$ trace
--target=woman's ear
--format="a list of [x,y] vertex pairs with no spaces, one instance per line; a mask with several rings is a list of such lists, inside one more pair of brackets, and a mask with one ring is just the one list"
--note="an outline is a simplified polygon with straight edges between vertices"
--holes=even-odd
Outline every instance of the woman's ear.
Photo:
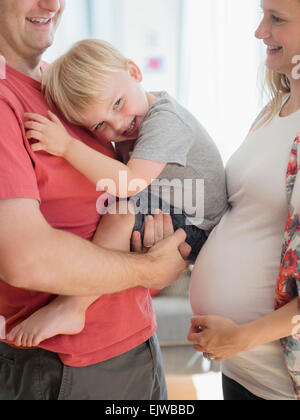
[[127,65],[127,69],[129,72],[130,76],[134,78],[138,83],[141,83],[143,79],[143,76],[141,71],[139,67],[132,61],[128,61]]

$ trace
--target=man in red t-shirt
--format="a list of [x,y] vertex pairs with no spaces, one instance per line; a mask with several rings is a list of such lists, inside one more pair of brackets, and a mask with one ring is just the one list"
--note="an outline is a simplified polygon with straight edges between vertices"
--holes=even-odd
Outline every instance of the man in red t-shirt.
[[[87,310],[85,327],[81,333],[73,336],[60,335],[41,343],[38,349],[14,348],[5,341],[5,335],[0,337],[0,399],[161,399],[166,397],[164,378],[159,349],[155,335],[156,323],[148,288],[162,288],[172,283],[186,267],[178,248],[185,238],[184,232],[180,231],[154,246],[148,254],[127,254],[98,247],[91,242],[100,218],[95,206],[99,195],[92,184],[64,160],[42,152],[33,153],[23,130],[24,113],[31,112],[47,115],[48,106],[41,91],[42,54],[52,44],[54,32],[64,7],[64,0],[0,0],[0,52],[6,60],[5,77],[0,81],[0,331],[3,335],[3,323],[5,319],[5,330],[9,331],[37,310],[46,305],[57,295],[88,296],[96,295],[103,296]],[[72,136],[78,138],[97,150],[114,158],[114,150],[109,146],[102,144],[86,131],[70,124],[57,113]],[[157,224],[158,237],[162,235],[161,218]]]

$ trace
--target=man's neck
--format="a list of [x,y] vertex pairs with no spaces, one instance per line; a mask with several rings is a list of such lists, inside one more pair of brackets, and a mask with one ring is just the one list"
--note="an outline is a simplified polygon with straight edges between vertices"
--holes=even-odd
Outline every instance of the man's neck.
[[42,80],[41,79],[41,71],[40,67],[41,55],[36,56],[27,58],[22,57],[16,54],[10,54],[9,51],[3,51],[1,47],[0,53],[5,59],[6,64],[20,72],[38,81]]
[[7,64],[9,65],[20,72],[38,81],[41,81],[41,76],[40,59],[38,60],[34,60],[30,63],[23,60],[20,60],[13,62],[8,61]]

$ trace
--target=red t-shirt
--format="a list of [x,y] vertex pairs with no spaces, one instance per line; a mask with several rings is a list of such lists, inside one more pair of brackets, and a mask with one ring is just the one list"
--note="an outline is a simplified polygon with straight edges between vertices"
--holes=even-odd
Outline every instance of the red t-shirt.
[[[63,159],[43,152],[33,153],[23,128],[24,112],[33,112],[47,116],[48,106],[41,91],[41,84],[33,79],[7,66],[6,80],[0,80],[0,199],[17,198],[26,198],[39,200],[41,213],[52,227],[70,232],[88,240],[92,239],[98,224],[100,217],[96,209],[96,203],[99,196],[95,186]],[[157,328],[151,300],[147,289],[140,287],[115,294],[101,297],[87,310],[85,329],[76,336],[59,335],[41,343],[39,347],[58,353],[63,363],[76,367],[92,365],[119,355],[130,350],[150,338]],[[0,315],[5,317],[7,332],[34,312],[51,301],[54,297],[48,294],[27,291],[11,287],[0,279]],[[57,112],[58,116],[72,136],[83,141],[88,145],[110,157],[114,157],[113,147],[101,143],[85,130],[70,124]]]

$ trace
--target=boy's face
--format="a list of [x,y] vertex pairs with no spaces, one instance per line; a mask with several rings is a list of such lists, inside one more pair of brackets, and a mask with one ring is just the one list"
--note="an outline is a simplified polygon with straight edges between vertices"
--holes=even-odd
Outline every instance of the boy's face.
[[96,135],[101,140],[107,142],[115,142],[137,138],[139,129],[145,118],[149,110],[149,103],[147,94],[141,86],[142,75],[139,69],[133,62],[128,62],[126,70],[120,72],[112,73],[108,80],[107,87],[101,89],[101,97],[105,99],[99,103],[90,106],[84,114],[83,117],[85,121],[84,125]]

